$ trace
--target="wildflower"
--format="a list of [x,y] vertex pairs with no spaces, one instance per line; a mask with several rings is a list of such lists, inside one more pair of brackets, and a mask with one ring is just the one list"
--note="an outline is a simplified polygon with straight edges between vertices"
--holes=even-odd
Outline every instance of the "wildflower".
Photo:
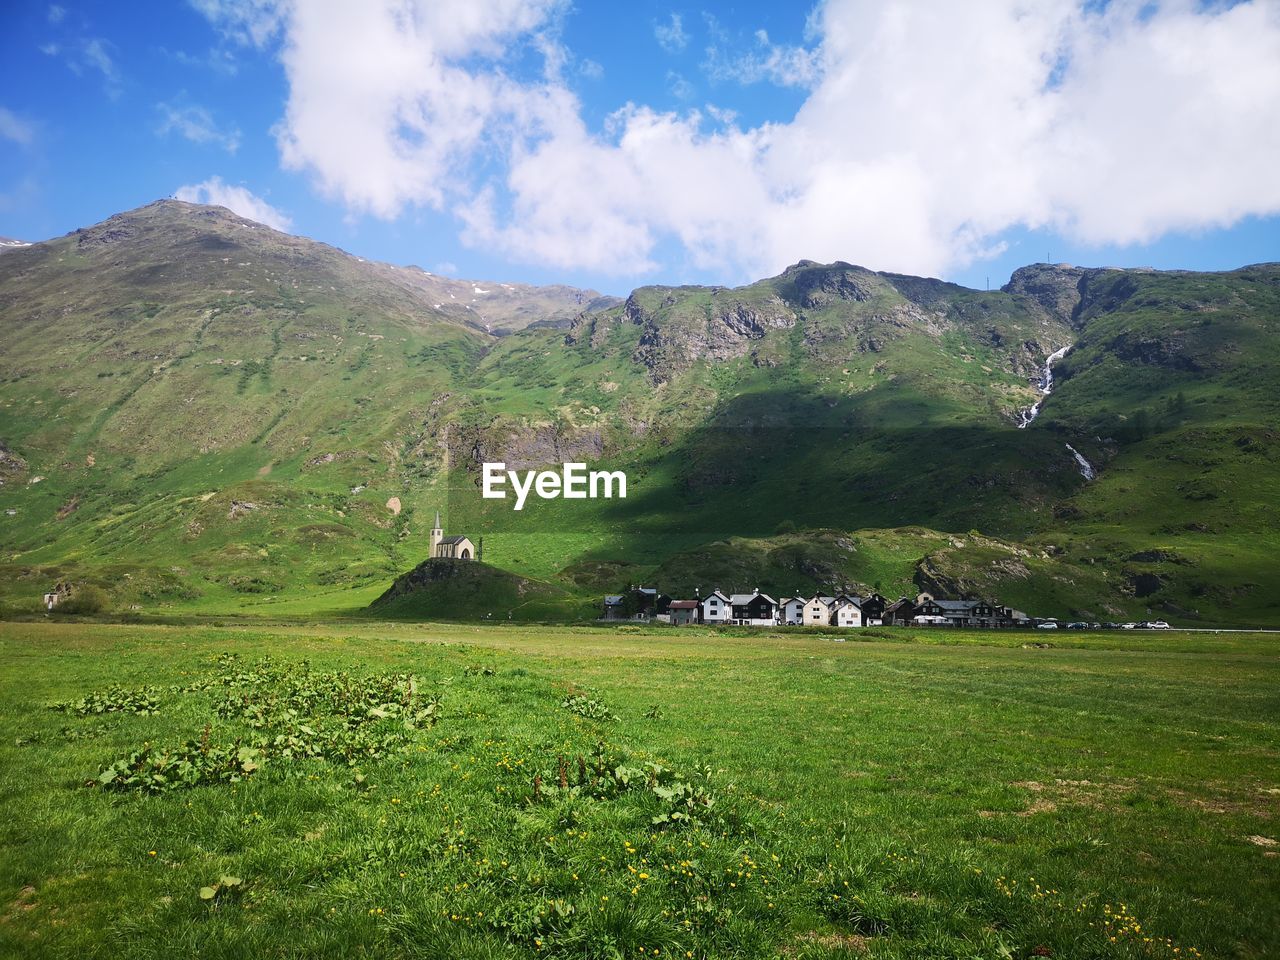
[[157,851],[155,850],[150,850],[148,855],[153,857],[157,856]]

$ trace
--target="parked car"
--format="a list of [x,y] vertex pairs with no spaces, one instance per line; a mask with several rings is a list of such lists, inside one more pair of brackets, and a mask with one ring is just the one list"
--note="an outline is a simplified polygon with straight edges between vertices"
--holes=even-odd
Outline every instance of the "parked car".
[[1102,628],[1102,624],[1097,622],[1093,622],[1089,624],[1089,629],[1097,630]]
[[1129,630],[1137,628],[1137,624],[1133,622],[1128,622],[1121,624],[1121,628]]
[[1046,621],[1037,625],[1037,629],[1050,629],[1055,630],[1059,628],[1058,622],[1052,621]]
[[1115,622],[1105,622],[1101,624],[1101,629],[1117,629],[1121,628],[1122,624]]
[[1166,630],[1171,628],[1167,622],[1162,620],[1157,620],[1148,623],[1147,626],[1150,629]]
[[1088,629],[1088,624],[1084,622],[1071,622],[1066,625],[1066,629],[1077,630]]

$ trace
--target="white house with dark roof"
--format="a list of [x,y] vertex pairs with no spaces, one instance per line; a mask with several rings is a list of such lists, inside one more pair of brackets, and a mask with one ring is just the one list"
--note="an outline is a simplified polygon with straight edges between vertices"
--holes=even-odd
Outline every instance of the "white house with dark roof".
[[832,625],[839,627],[863,627],[863,621],[861,607],[855,599],[844,597],[835,601],[832,608]]
[[731,622],[737,625],[764,626],[772,626],[777,624],[778,608],[777,601],[767,595],[760,592],[758,588],[750,594],[732,594],[729,598],[731,609]]
[[782,597],[779,602],[779,618],[781,623],[785,625],[798,625],[802,623],[805,598],[798,597]]
[[730,620],[732,611],[729,597],[717,589],[700,601],[700,610],[702,623],[724,624]]

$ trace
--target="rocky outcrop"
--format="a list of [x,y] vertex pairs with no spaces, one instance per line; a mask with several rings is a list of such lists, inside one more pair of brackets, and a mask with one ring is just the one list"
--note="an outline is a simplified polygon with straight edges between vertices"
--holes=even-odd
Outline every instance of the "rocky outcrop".
[[[1191,373],[1202,373],[1206,368],[1203,362],[1204,356],[1196,356],[1188,346],[1186,338],[1175,333],[1149,334],[1140,330],[1129,330],[1097,345],[1101,350],[1127,363],[1161,367]],[[1222,354],[1230,353],[1230,346],[1222,346]]]
[[1014,271],[1009,281],[1001,290],[1006,293],[1026,296],[1040,304],[1054,318],[1066,323],[1072,323],[1078,315],[1082,303],[1088,275],[1099,272],[1064,264],[1039,263],[1026,266]]
[[595,462],[603,458],[605,451],[604,436],[599,429],[572,430],[556,424],[524,424],[495,422],[484,426],[477,425],[447,428],[442,443],[446,446],[452,465],[463,467],[478,477],[482,464],[486,462],[503,462],[509,470],[541,469],[567,462]]
[[[973,545],[981,550],[981,557],[966,557],[964,553],[964,541],[952,541],[961,545],[955,548],[928,554],[917,561],[913,577],[914,584],[922,591],[938,597],[969,599],[991,599],[999,594],[999,584],[1012,580],[1025,580],[1032,576],[1026,561],[1027,551],[982,538]],[[996,552],[996,556],[989,556],[993,547]]]
[[632,358],[646,367],[653,382],[662,383],[699,360],[718,362],[746,356],[751,351],[753,343],[765,338],[770,331],[792,328],[798,322],[798,315],[776,296],[761,301],[723,300],[713,293],[711,305],[699,316],[688,313],[676,313],[668,309],[677,303],[672,296],[663,301],[656,310],[646,309],[633,294],[624,307],[626,321],[642,326],[641,337]]
[[10,450],[4,442],[0,440],[0,483],[18,478],[27,471],[27,463],[23,458]]
[[814,265],[797,272],[794,281],[795,295],[802,306],[811,309],[821,308],[840,301],[867,302],[875,296],[874,274],[857,267],[842,263],[837,263],[830,266]]

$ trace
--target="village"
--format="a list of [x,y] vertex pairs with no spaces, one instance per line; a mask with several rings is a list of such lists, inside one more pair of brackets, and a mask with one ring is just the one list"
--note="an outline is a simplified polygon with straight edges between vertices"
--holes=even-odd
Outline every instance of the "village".
[[835,627],[846,628],[889,626],[942,627],[981,629],[1008,628],[1068,629],[1170,629],[1164,620],[1119,623],[1060,622],[1055,618],[1030,617],[1027,613],[993,601],[978,599],[943,599],[923,591],[914,598],[903,597],[891,602],[877,592],[864,597],[842,594],[774,598],[756,588],[752,592],[725,594],[717,588],[704,598],[697,590],[693,599],[674,599],[654,587],[633,586],[624,593],[604,596],[601,621],[636,620],[683,625]]
[[653,587],[637,586],[624,593],[604,596],[602,620],[649,620],[677,625],[701,624],[743,626],[764,626],[855,627],[897,625],[989,628],[1039,625],[1024,612],[996,603],[979,600],[938,599],[927,593],[921,593],[914,599],[904,597],[892,602],[877,593],[861,597],[845,594],[802,596],[788,596],[776,599],[756,588],[752,592],[726,594],[717,588],[703,598],[697,590],[693,599],[675,599]]

